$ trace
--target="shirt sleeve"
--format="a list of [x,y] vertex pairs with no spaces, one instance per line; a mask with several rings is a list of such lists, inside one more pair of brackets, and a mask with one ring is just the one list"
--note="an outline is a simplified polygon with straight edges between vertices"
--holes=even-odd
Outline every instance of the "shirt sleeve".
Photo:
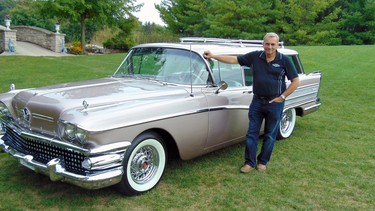
[[260,51],[253,51],[255,52],[250,52],[246,54],[237,56],[237,60],[240,65],[242,66],[246,66],[251,67],[255,58],[258,56],[259,52]]

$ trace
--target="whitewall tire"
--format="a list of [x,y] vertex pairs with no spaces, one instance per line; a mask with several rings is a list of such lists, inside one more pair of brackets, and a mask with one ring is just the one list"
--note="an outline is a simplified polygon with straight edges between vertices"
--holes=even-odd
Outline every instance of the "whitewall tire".
[[277,138],[279,140],[285,139],[290,137],[292,134],[293,133],[296,121],[296,111],[294,108],[290,108],[283,112],[282,117],[280,122],[280,126],[278,131]]
[[121,192],[126,195],[134,195],[149,191],[157,185],[162,177],[166,166],[167,157],[166,148],[162,139],[158,134],[151,132],[150,132],[139,135],[133,142],[131,146],[127,149],[125,154],[123,163],[124,169],[124,174],[122,180],[118,185]]

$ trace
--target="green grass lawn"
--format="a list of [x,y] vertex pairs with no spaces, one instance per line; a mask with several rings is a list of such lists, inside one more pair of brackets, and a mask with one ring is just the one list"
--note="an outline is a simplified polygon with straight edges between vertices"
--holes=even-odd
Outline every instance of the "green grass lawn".
[[[374,58],[375,46],[328,46],[326,47],[292,47],[299,51],[306,73],[321,69],[323,76],[320,93],[322,105],[318,111],[302,118],[297,118],[296,128],[291,138],[277,142],[267,173],[253,172],[249,174],[239,174],[239,168],[243,161],[244,147],[243,143],[188,161],[175,161],[169,164],[162,180],[158,186],[150,192],[134,197],[126,197],[120,194],[112,187],[99,190],[87,190],[68,184],[50,181],[48,177],[37,174],[19,165],[17,161],[7,154],[0,152],[0,210],[132,210],[302,210],[375,210],[375,129],[375,85]],[[0,92],[7,92],[10,83],[15,83],[17,88],[34,87],[102,77],[112,74],[124,56],[123,54],[92,56],[77,56],[57,58],[47,57],[30,57],[0,56]]]

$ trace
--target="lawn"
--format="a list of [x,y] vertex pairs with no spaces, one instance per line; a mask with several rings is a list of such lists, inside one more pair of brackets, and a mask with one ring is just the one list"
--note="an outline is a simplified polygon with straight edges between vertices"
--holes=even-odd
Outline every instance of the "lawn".
[[[0,210],[151,210],[328,210],[375,210],[375,142],[374,138],[375,114],[375,73],[373,69],[375,46],[317,46],[311,47],[299,46],[292,48],[299,51],[306,73],[321,69],[323,76],[320,93],[322,106],[318,111],[302,118],[297,118],[296,128],[291,138],[277,142],[267,173],[253,172],[249,174],[239,174],[239,168],[243,161],[244,147],[243,143],[188,161],[174,161],[170,163],[160,184],[150,192],[134,197],[128,197],[121,195],[112,187],[99,190],[87,190],[68,184],[50,181],[48,177],[37,174],[19,165],[17,161],[7,154],[0,152]],[[10,83],[15,83],[17,88],[25,88],[107,76],[112,74],[124,55],[120,54],[109,55],[60,57],[30,57],[0,56],[0,92],[7,92]]]

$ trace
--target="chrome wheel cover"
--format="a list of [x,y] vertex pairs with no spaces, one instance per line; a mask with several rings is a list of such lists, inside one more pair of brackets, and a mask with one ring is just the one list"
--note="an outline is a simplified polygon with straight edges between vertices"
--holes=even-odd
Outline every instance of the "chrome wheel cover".
[[133,181],[138,184],[144,184],[151,180],[155,175],[159,167],[159,154],[156,148],[150,145],[146,145],[146,146],[141,147],[135,154],[131,161],[130,170],[130,174]]
[[280,123],[281,127],[281,131],[283,135],[284,134],[286,133],[290,130],[292,123],[293,119],[293,115],[291,110],[288,110],[282,114],[281,125]]
[[295,126],[296,120],[296,109],[295,111],[294,107],[283,112],[280,123],[280,126],[277,137],[279,140],[282,139],[284,139],[290,137],[293,132]]

